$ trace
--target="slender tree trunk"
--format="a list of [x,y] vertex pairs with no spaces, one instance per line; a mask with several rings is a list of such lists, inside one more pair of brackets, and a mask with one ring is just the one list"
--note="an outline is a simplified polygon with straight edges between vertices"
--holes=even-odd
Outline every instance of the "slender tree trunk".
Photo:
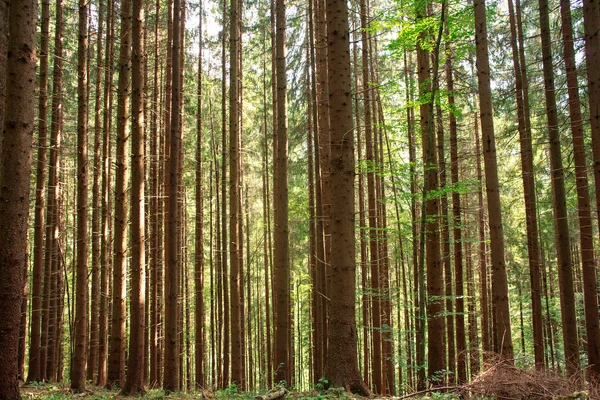
[[199,24],[199,42],[197,94],[197,133],[196,156],[196,225],[195,233],[196,237],[195,248],[195,272],[194,274],[195,284],[195,381],[197,389],[205,387],[205,378],[204,363],[205,359],[204,334],[204,224],[204,201],[202,155],[202,144],[203,140],[202,121],[202,109],[203,55],[202,51],[203,41],[203,3],[200,1]]
[[97,48],[95,92],[94,125],[94,147],[92,197],[92,251],[91,255],[92,271],[92,279],[90,321],[90,340],[88,350],[88,361],[87,380],[92,381],[97,367],[99,334],[100,281],[101,275],[100,271],[101,265],[100,252],[101,241],[100,220],[101,215],[100,200],[100,187],[101,183],[100,178],[102,167],[101,161],[102,139],[102,115],[101,111],[102,105],[102,61],[103,57],[102,38],[104,26],[104,2],[100,0],[98,7],[98,23],[96,44]]
[[[9,14],[9,0],[0,0],[0,127],[4,126],[5,109],[6,89],[7,56],[8,52]],[[0,158],[2,154],[3,142],[3,137],[4,133],[3,129],[0,129]]]
[[326,274],[329,267],[330,252],[329,225],[331,202],[331,186],[329,182],[330,126],[329,101],[328,53],[329,49],[327,38],[326,4],[325,0],[315,0],[315,36],[317,97],[318,111],[318,133],[315,145],[318,152],[315,156],[318,161],[317,208],[318,221],[317,228],[317,252],[319,262],[317,266],[317,277],[321,301],[319,308],[319,344],[322,368],[318,377],[325,376],[325,361],[327,357],[328,339],[328,308],[330,304],[327,300],[328,295],[326,281]]
[[182,260],[178,258],[179,254],[178,247],[178,217],[179,187],[180,177],[178,173],[180,150],[181,132],[179,107],[181,92],[180,73],[179,75],[181,57],[180,46],[182,25],[181,20],[182,5],[180,0],[175,0],[173,8],[173,34],[172,57],[172,94],[170,131],[169,181],[168,192],[169,196],[167,234],[167,252],[168,256],[165,280],[166,305],[165,332],[164,388],[168,391],[178,391],[180,387],[179,375],[180,371],[179,358],[180,346],[178,338],[178,320],[179,276]]
[[[465,331],[464,302],[463,236],[462,231],[463,222],[461,218],[462,210],[460,195],[458,191],[452,191],[452,198],[453,232],[453,245],[455,289],[456,334],[457,382],[461,384],[467,381],[467,351]],[[459,184],[459,164],[457,130],[457,124],[455,112],[454,77],[451,48],[447,45],[449,54],[446,60],[446,81],[448,93],[448,102],[450,110],[449,115],[450,151],[450,163],[451,181],[453,185]]]
[[119,70],[118,93],[116,154],[114,228],[114,255],[112,280],[112,314],[108,364],[107,384],[110,386],[123,385],[125,381],[125,356],[126,290],[126,234],[128,218],[127,207],[126,177],[129,163],[126,155],[130,133],[129,129],[130,111],[130,94],[129,87],[131,79],[131,67],[130,62],[131,56],[132,4],[131,0],[124,0],[121,5],[121,41],[119,57]]
[[493,272],[493,302],[497,324],[495,332],[496,342],[502,346],[497,349],[503,359],[512,362],[513,352],[508,294],[508,287],[504,254],[504,241],[500,200],[493,117],[488,49],[485,0],[474,0],[477,67],[483,150],[489,218],[491,257]]
[[512,1],[510,0],[509,7],[512,52],[514,69],[519,130],[521,149],[522,176],[523,182],[526,213],[528,255],[531,285],[532,311],[532,318],[534,342],[534,355],[537,369],[543,369],[543,336],[541,314],[541,301],[539,285],[539,247],[537,227],[537,219],[534,172],[533,167],[533,156],[529,115],[525,111],[525,99],[522,68],[517,41],[517,30]]
[[289,322],[290,308],[290,277],[288,211],[288,145],[287,122],[287,100],[286,51],[285,47],[286,31],[285,0],[276,0],[276,65],[277,99],[277,125],[273,140],[276,142],[274,182],[274,222],[275,226],[274,239],[274,267],[273,284],[275,292],[274,311],[274,329],[275,335],[274,346],[275,382],[285,381],[289,386],[292,377],[289,373],[289,366],[293,349],[289,348],[291,329]]
[[107,7],[107,19],[108,23],[106,45],[106,63],[104,83],[104,108],[102,128],[103,134],[102,157],[103,162],[101,198],[102,206],[101,224],[102,234],[100,261],[101,265],[99,318],[98,366],[97,385],[102,386],[106,385],[108,345],[108,326],[109,302],[110,256],[109,245],[111,234],[109,214],[111,208],[110,193],[112,148],[111,143],[113,93],[112,89],[113,63],[114,7],[113,1],[109,0]]
[[62,43],[63,21],[62,1],[56,1],[56,15],[54,53],[53,92],[51,109],[52,116],[50,138],[47,196],[47,214],[45,246],[45,272],[42,326],[42,334],[40,364],[40,376],[43,381],[50,377],[47,367],[53,364],[54,357],[55,341],[54,327],[57,313],[58,295],[56,285],[59,276],[62,272],[58,261],[58,243],[60,231],[60,213],[59,202],[60,196],[59,183],[59,161],[62,130],[62,54]]
[[27,380],[33,382],[42,380],[40,373],[40,345],[41,341],[40,334],[42,298],[42,288],[44,273],[44,237],[45,225],[44,210],[46,198],[45,188],[46,172],[46,139],[48,131],[47,117],[48,113],[48,50],[50,15],[50,2],[46,0],[42,2],[40,49],[40,63],[38,105],[38,147],[35,201],[34,233],[33,238],[33,271],[31,305],[31,340],[29,348],[29,373]]
[[574,293],[573,286],[573,280],[572,261],[570,255],[570,242],[566,198],[558,122],[552,59],[548,0],[539,0],[539,11],[542,46],[542,58],[543,64],[547,122],[550,158],[551,178],[553,197],[555,236],[559,281],[565,358],[567,374],[572,375],[576,374],[580,368]]
[[144,393],[144,360],[145,338],[145,292],[146,270],[145,237],[145,167],[144,94],[144,73],[145,51],[143,29],[145,19],[144,8],[144,0],[133,0],[132,25],[132,93],[131,176],[131,268],[130,333],[127,372],[123,393],[129,395]]
[[49,0],[43,0],[42,4],[40,48],[40,61],[38,105],[38,144],[34,222],[32,287],[31,336],[30,340],[28,381],[42,381],[40,373],[41,354],[40,349],[41,340],[40,335],[42,295],[44,271],[44,240],[45,222],[44,213],[46,197],[45,188],[47,168],[46,164],[47,158],[47,111],[48,61],[49,26],[50,12]]
[[151,195],[150,202],[150,291],[151,295],[150,304],[150,329],[149,344],[150,352],[149,359],[150,367],[149,384],[151,388],[159,385],[161,372],[158,367],[160,354],[159,347],[160,316],[158,311],[161,297],[159,291],[160,284],[159,267],[162,257],[160,244],[162,243],[160,235],[161,216],[159,210],[161,188],[159,175],[161,160],[160,161],[159,142],[160,134],[158,116],[160,111],[159,96],[159,26],[160,0],[155,2],[154,49],[154,69],[152,107],[154,111],[151,118],[150,149],[151,154],[150,163],[150,191]]
[[241,327],[240,277],[241,273],[240,269],[239,254],[241,250],[241,245],[238,234],[240,221],[239,199],[240,195],[239,180],[239,156],[240,122],[239,118],[240,98],[239,82],[240,78],[238,45],[241,35],[239,28],[238,21],[241,17],[238,13],[238,0],[231,0],[229,10],[230,33],[229,38],[230,64],[229,109],[229,165],[230,169],[229,184],[229,233],[230,239],[229,244],[230,266],[231,342],[231,383],[240,386],[242,382]]
[[372,316],[371,323],[373,345],[372,350],[372,366],[373,372],[372,376],[373,392],[385,394],[382,358],[381,319],[381,302],[379,260],[380,260],[378,240],[379,234],[377,216],[377,200],[375,184],[375,160],[371,92],[369,68],[369,40],[367,30],[367,9],[366,0],[361,0],[360,5],[362,52],[362,88],[364,100],[364,105],[366,156],[366,160],[369,165],[369,172],[367,172],[368,212],[369,230],[370,268],[371,283],[370,287]]
[[3,328],[0,332],[0,341],[3,345],[0,351],[0,365],[3,366],[0,373],[0,398],[11,400],[20,398],[17,374],[19,328],[24,274],[22,270],[26,265],[27,243],[27,220],[29,208],[31,145],[34,127],[35,75],[35,64],[37,2],[26,0],[12,0],[9,10],[9,32],[6,77],[6,96],[12,100],[5,104],[6,117],[3,126],[5,147],[12,149],[0,159],[0,226],[3,233],[0,245],[0,318],[3,322]]
[[[441,259],[444,273],[444,281],[446,320],[446,340],[447,370],[454,373],[447,376],[448,383],[452,383],[455,381],[457,360],[455,341],[456,334],[454,321],[453,288],[453,280],[450,256],[450,237],[449,226],[448,197],[445,193],[447,185],[447,177],[445,155],[445,135],[443,124],[443,118],[441,106],[436,103],[437,131],[437,146],[439,167],[440,187],[442,191],[441,204],[441,245],[442,255]],[[458,283],[462,284],[462,275],[460,281],[456,279],[456,292],[459,292]]]
[[84,0],[80,0],[79,5],[79,29],[78,52],[78,101],[77,124],[77,147],[78,151],[77,160],[77,256],[75,330],[75,349],[72,363],[71,378],[71,388],[78,392],[85,390],[86,360],[88,333],[88,273],[87,269],[88,249],[88,176],[87,135],[88,131],[87,108],[87,90],[88,78],[86,66],[87,62],[88,30],[88,3]]

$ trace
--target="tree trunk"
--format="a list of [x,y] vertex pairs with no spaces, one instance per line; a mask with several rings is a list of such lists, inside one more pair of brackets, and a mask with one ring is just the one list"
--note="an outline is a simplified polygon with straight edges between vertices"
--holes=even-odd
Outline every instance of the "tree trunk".
[[355,169],[353,128],[352,123],[348,12],[346,1],[338,0],[327,0],[327,21],[329,97],[331,107],[330,116],[336,123],[331,125],[330,132],[331,160],[329,166],[331,174],[331,191],[336,194],[335,205],[331,207],[331,255],[330,265],[327,275],[327,284],[329,299],[329,341],[325,369],[327,377],[331,387],[343,387],[350,391],[363,395],[371,395],[358,370],[357,353],[357,336],[355,316],[355,243],[354,227],[355,223],[354,210],[354,174]]
[[71,377],[71,388],[77,392],[85,391],[86,365],[86,358],[88,334],[88,273],[87,269],[88,249],[88,171],[87,140],[88,127],[87,112],[87,89],[88,79],[86,66],[87,62],[88,30],[88,3],[84,0],[80,0],[79,6],[78,72],[77,144],[78,153],[77,158],[77,247],[76,251],[77,263],[76,283],[75,338],[75,347],[72,364]]
[[503,359],[512,362],[513,352],[508,295],[508,287],[504,254],[504,243],[496,153],[491,90],[486,19],[485,0],[474,0],[477,68],[484,163],[489,217],[491,258],[493,271],[493,302],[497,324],[495,332],[496,341],[502,346],[498,350]]
[[101,223],[102,235],[100,260],[101,266],[100,288],[99,323],[98,364],[97,386],[102,386],[106,385],[107,371],[108,339],[108,328],[109,300],[110,294],[109,290],[110,270],[110,244],[111,233],[109,215],[111,207],[110,193],[112,149],[111,143],[113,94],[112,87],[113,68],[114,32],[114,5],[113,0],[108,0],[107,11],[107,18],[108,22],[106,44],[106,63],[104,83],[104,110],[102,128],[103,133],[102,156],[103,163],[101,196],[102,208]]
[[145,234],[145,168],[144,93],[144,74],[145,50],[143,33],[144,17],[144,0],[133,0],[132,25],[132,98],[131,171],[131,265],[130,273],[131,281],[130,316],[130,334],[126,382],[123,388],[123,394],[133,395],[144,392],[144,361],[145,335],[145,287],[146,273]]
[[104,1],[100,0],[98,7],[98,23],[96,44],[97,48],[95,92],[94,143],[93,173],[92,196],[92,251],[91,255],[92,271],[92,279],[90,321],[90,340],[88,350],[88,361],[87,380],[93,381],[97,366],[99,335],[99,308],[101,298],[100,294],[101,262],[100,255],[101,239],[100,220],[101,214],[100,199],[100,179],[102,167],[101,161],[102,139],[102,115],[101,111],[102,105],[101,99],[103,60],[102,38],[104,25]]
[[573,281],[572,261],[570,255],[570,242],[566,198],[558,122],[551,48],[549,13],[548,0],[539,0],[539,11],[542,46],[542,54],[546,108],[553,201],[556,251],[559,280],[565,361],[567,374],[571,376],[577,373],[579,369],[579,355]]
[[[459,192],[453,191],[452,196],[453,234],[453,242],[455,289],[456,331],[457,381],[460,385],[467,381],[467,364],[464,310],[464,284],[463,251],[463,240],[462,229],[463,223],[461,218],[462,210]],[[459,164],[457,130],[457,123],[455,113],[454,78],[452,63],[452,55],[449,44],[447,46],[449,53],[446,62],[446,79],[448,93],[449,117],[450,147],[450,159],[451,181],[453,185],[459,184]]]
[[125,384],[125,352],[126,292],[126,233],[128,220],[127,207],[126,177],[128,168],[127,151],[127,146],[130,136],[129,126],[130,114],[130,96],[129,87],[131,79],[131,69],[130,62],[131,54],[132,4],[131,0],[125,0],[121,6],[121,41],[119,59],[118,101],[117,116],[116,167],[115,173],[114,250],[112,293],[112,315],[108,364],[107,385],[112,386]]
[[178,245],[178,219],[179,185],[180,179],[179,172],[179,164],[181,132],[179,107],[181,92],[181,85],[179,72],[181,57],[180,47],[182,25],[181,20],[181,13],[182,9],[181,0],[175,0],[173,8],[173,34],[172,57],[172,93],[170,131],[170,141],[168,203],[167,246],[166,251],[168,255],[165,282],[166,303],[165,330],[164,380],[163,387],[168,391],[178,391],[180,387],[179,375],[180,371],[179,359],[180,347],[178,336],[178,323],[179,277],[182,260],[178,258],[179,254]]
[[203,26],[203,3],[200,1],[199,24],[199,44],[197,90],[197,105],[198,109],[197,114],[196,170],[196,219],[195,234],[196,238],[195,245],[195,272],[194,274],[195,286],[195,380],[196,388],[203,388],[205,384],[204,362],[205,358],[204,335],[204,218],[204,203],[202,153],[203,134],[202,127],[202,102],[203,62],[202,58],[203,34],[202,30]]
[[[600,382],[600,326],[597,295],[598,291],[597,275],[595,271],[593,242],[590,216],[589,194],[587,187],[586,163],[583,143],[582,128],[579,122],[581,118],[571,114],[571,120],[578,123],[577,130],[573,129],[573,138],[576,163],[576,177],[578,185],[578,193],[580,220],[580,231],[582,251],[586,331],[588,346],[589,381]],[[596,186],[596,202],[598,215],[600,215],[600,116],[598,108],[600,104],[600,42],[598,38],[598,32],[600,28],[600,18],[592,18],[593,14],[598,16],[600,12],[596,1],[585,0],[584,5],[584,20],[586,61],[588,76],[588,89],[590,105],[590,123],[592,130],[593,167]],[[567,66],[567,73],[572,75],[573,83],[569,89],[575,97],[578,93],[577,78],[574,56],[570,54],[568,58],[572,59]],[[570,4],[561,2],[561,9],[569,10]],[[570,22],[570,16],[564,15],[563,20],[563,29],[567,18]],[[566,46],[568,41],[563,32],[563,39]],[[578,103],[574,111],[580,111]],[[565,49],[565,62],[568,61]],[[573,47],[572,37],[569,44]],[[575,108],[575,101],[571,103]]]
[[0,351],[0,363],[3,367],[0,373],[0,398],[11,400],[20,398],[17,374],[19,328],[24,274],[22,269],[26,267],[27,241],[27,223],[29,207],[31,152],[31,145],[34,127],[35,75],[35,64],[37,2],[26,0],[12,0],[9,10],[9,32],[6,77],[6,96],[12,100],[6,103],[4,127],[4,147],[12,149],[1,158],[0,165],[0,230],[3,234],[0,241],[0,318],[3,322],[3,327],[0,331],[0,342],[3,344]]
[[40,51],[40,61],[38,105],[38,144],[35,202],[33,257],[32,286],[31,334],[29,356],[29,368],[28,381],[41,381],[40,368],[41,358],[40,348],[41,340],[40,336],[41,314],[41,308],[44,271],[44,239],[45,223],[44,212],[46,196],[45,190],[47,150],[47,118],[48,54],[50,9],[49,0],[42,0]]
[[523,83],[523,69],[520,63],[519,49],[517,45],[517,30],[512,2],[511,0],[509,6],[512,52],[515,77],[515,81],[519,131],[521,150],[522,178],[523,182],[526,216],[528,255],[531,285],[532,311],[532,319],[534,342],[534,353],[536,368],[543,369],[543,335],[541,315],[541,304],[539,270],[539,250],[535,188],[531,134],[529,115],[525,111],[525,93],[526,88]]
[[290,308],[290,277],[288,211],[288,143],[287,120],[287,101],[286,50],[286,18],[285,13],[286,7],[285,0],[276,0],[276,70],[277,92],[277,125],[274,136],[274,142],[276,142],[274,182],[274,222],[275,226],[274,239],[274,267],[273,284],[275,292],[274,311],[274,344],[275,382],[285,381],[290,386],[292,378],[289,371],[292,349],[289,348],[291,329],[289,322]]
[[230,169],[229,184],[229,243],[231,324],[231,383],[241,386],[242,378],[241,319],[241,310],[240,263],[239,257],[241,246],[238,235],[240,222],[239,200],[240,196],[239,179],[239,157],[240,121],[239,117],[240,101],[241,97],[239,87],[240,74],[239,65],[240,59],[238,49],[241,33],[239,29],[238,0],[231,0],[229,10],[230,35],[229,40],[230,62],[229,109],[229,165]]

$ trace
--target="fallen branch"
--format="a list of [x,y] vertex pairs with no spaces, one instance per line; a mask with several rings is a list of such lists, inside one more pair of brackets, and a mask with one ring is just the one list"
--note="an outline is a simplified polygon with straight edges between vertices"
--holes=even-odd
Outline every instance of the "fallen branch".
[[403,396],[399,398],[400,400],[409,398],[433,392],[448,391],[455,391],[464,389],[464,387],[460,386],[444,386],[440,387],[434,387],[424,390],[408,394]]
[[287,392],[285,388],[281,386],[277,391],[268,393],[264,395],[259,395],[254,398],[254,400],[272,400],[280,398],[284,396]]

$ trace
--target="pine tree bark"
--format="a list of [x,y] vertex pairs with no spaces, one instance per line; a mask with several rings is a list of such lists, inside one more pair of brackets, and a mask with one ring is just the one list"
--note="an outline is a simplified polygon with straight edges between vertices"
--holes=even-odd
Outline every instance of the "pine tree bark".
[[4,147],[11,150],[0,159],[0,230],[3,234],[0,241],[0,318],[3,322],[3,327],[0,331],[0,363],[3,367],[0,372],[0,398],[9,400],[20,399],[17,376],[19,328],[24,274],[23,269],[26,265],[27,243],[27,223],[29,207],[31,148],[34,125],[34,115],[35,87],[37,2],[28,0],[12,0],[9,9],[9,32],[6,77],[6,96],[12,100],[6,103],[4,127]]
[[103,387],[106,383],[107,371],[108,345],[109,300],[110,294],[109,290],[110,270],[110,240],[112,231],[108,212],[111,208],[110,191],[112,150],[110,136],[112,129],[112,109],[113,103],[112,78],[114,70],[113,64],[114,36],[114,5],[113,0],[108,0],[107,9],[107,30],[105,60],[106,64],[104,82],[103,106],[104,110],[102,126],[103,137],[102,150],[102,178],[101,199],[102,207],[101,222],[102,236],[105,240],[101,241],[100,259],[101,269],[100,278],[99,331],[97,377],[96,384]]
[[526,216],[528,255],[531,285],[532,311],[532,317],[534,344],[534,354],[536,367],[539,369],[543,368],[544,355],[540,289],[539,266],[540,262],[537,220],[537,212],[533,163],[533,156],[529,115],[525,111],[525,92],[526,88],[523,83],[523,74],[517,41],[517,29],[512,0],[509,3],[509,14],[511,34],[511,43],[514,69],[518,119],[518,125],[521,149],[522,178],[523,182]]
[[45,188],[47,169],[47,132],[48,128],[47,119],[48,54],[50,9],[49,0],[43,0],[42,4],[40,46],[39,58],[40,62],[38,104],[38,144],[34,222],[32,288],[31,317],[31,333],[29,349],[29,370],[27,380],[33,382],[43,380],[40,372],[41,354],[40,350],[41,342],[40,332],[41,324],[41,313],[44,270],[44,234],[46,221],[44,215],[46,198]]
[[570,254],[570,241],[566,197],[559,132],[552,58],[548,0],[539,0],[539,13],[542,44],[542,58],[544,77],[544,81],[551,175],[553,199],[555,237],[561,306],[561,314],[563,333],[565,361],[567,374],[572,376],[577,373],[580,368],[574,293],[572,260]]
[[[600,9],[597,1],[585,0],[583,5],[585,40],[585,49],[588,80],[588,89],[590,116],[590,123],[592,134],[593,168],[595,181],[596,207],[597,214],[600,215],[600,77],[600,39],[599,35],[600,27]],[[598,289],[597,279],[593,265],[593,251],[584,257],[583,271],[584,285],[584,299],[586,323],[586,330],[588,345],[588,359],[590,380],[600,382],[600,326],[597,295]],[[589,252],[593,243],[586,232],[586,242],[585,251]],[[588,228],[586,223],[580,220],[580,226]],[[583,237],[582,232],[582,251],[584,250]],[[575,150],[576,156],[582,150]],[[585,155],[582,161],[585,163]],[[581,177],[585,176],[582,171]],[[598,222],[600,227],[600,218]]]
[[126,155],[130,134],[129,122],[130,118],[131,47],[132,11],[132,0],[124,0],[121,6],[121,42],[119,56],[119,71],[118,94],[116,155],[114,215],[114,255],[112,281],[112,314],[108,364],[107,386],[123,385],[125,381],[125,359],[126,287],[126,233],[128,220],[127,205],[126,179],[129,163]]
[[[467,381],[467,351],[465,331],[464,308],[464,278],[463,239],[462,229],[463,223],[461,218],[462,210],[460,195],[459,191],[452,191],[453,240],[454,269],[455,285],[456,338],[457,372],[457,382],[461,384]],[[448,104],[450,109],[449,116],[450,150],[450,165],[451,181],[453,185],[459,184],[459,163],[456,114],[455,116],[454,76],[452,60],[452,53],[449,45],[447,43],[448,53],[446,61],[446,81],[448,93]]]
[[144,0],[132,0],[132,100],[131,169],[131,266],[130,272],[131,282],[130,315],[130,328],[129,349],[127,363],[127,374],[123,393],[129,395],[145,393],[144,366],[145,332],[145,292],[146,270],[145,237],[145,158],[144,103],[144,74],[145,50],[143,32],[145,18],[144,9]]
[[337,122],[330,127],[330,138],[331,158],[329,166],[331,175],[331,193],[336,193],[335,206],[331,206],[331,258],[327,278],[327,284],[329,299],[329,343],[326,360],[325,375],[332,387],[343,387],[347,390],[363,395],[371,395],[358,370],[357,353],[357,334],[355,316],[355,282],[356,278],[354,220],[354,174],[355,168],[351,100],[351,69],[350,65],[348,11],[346,2],[341,0],[327,0],[328,78],[329,82],[330,118]]
[[[7,56],[8,50],[8,40],[9,22],[8,18],[9,14],[9,0],[0,0],[0,127],[4,126],[5,109],[6,89]],[[0,157],[2,156],[3,140],[4,133],[3,129],[0,129]]]
[[274,352],[275,382],[285,381],[290,386],[292,377],[289,371],[292,349],[289,348],[291,326],[289,322],[290,308],[290,279],[288,209],[288,147],[287,114],[286,37],[286,5],[285,0],[276,0],[276,45],[277,125],[274,135],[274,142],[276,142],[274,182],[274,223],[275,227],[274,238],[274,267],[273,284],[275,292],[274,309]]
[[202,126],[202,109],[203,55],[202,49],[203,43],[203,4],[201,0],[200,4],[199,21],[199,49],[198,62],[197,93],[197,110],[196,120],[197,124],[196,129],[197,133],[196,154],[196,219],[195,234],[196,238],[195,247],[195,271],[194,275],[195,283],[195,382],[197,388],[203,388],[205,385],[205,373],[204,368],[205,356],[204,327],[204,198],[202,156],[203,133]]
[[87,344],[88,338],[88,273],[87,269],[88,249],[88,174],[87,137],[88,129],[87,110],[88,78],[86,66],[87,62],[88,30],[88,3],[84,0],[80,0],[79,5],[78,73],[77,144],[78,153],[77,158],[77,244],[76,248],[77,266],[75,295],[76,299],[75,320],[75,346],[71,374],[71,388],[78,393],[85,389]]
[[179,165],[181,132],[179,107],[181,94],[180,69],[181,54],[180,47],[182,23],[181,18],[182,5],[181,0],[175,0],[173,8],[173,34],[172,57],[172,89],[170,131],[170,142],[168,200],[167,247],[166,251],[168,255],[165,282],[166,303],[165,308],[166,313],[165,324],[164,389],[168,391],[178,391],[180,387],[180,367],[179,358],[180,348],[178,326],[179,276],[181,269],[181,261],[178,257],[180,253],[178,249],[178,219],[179,185],[180,179],[179,172]]
[[63,116],[62,63],[63,49],[62,45],[63,19],[62,1],[58,0],[56,4],[56,17],[54,43],[54,56],[53,89],[51,111],[52,115],[50,137],[47,195],[47,215],[45,245],[44,288],[42,307],[42,328],[40,366],[40,375],[42,380],[50,380],[54,375],[54,358],[56,340],[55,329],[58,303],[57,282],[61,274],[59,258],[58,243],[60,232],[60,209],[59,204],[60,198],[59,183],[60,161],[60,151],[62,132]]
[[495,332],[496,341],[502,346],[498,350],[504,360],[512,360],[513,354],[507,278],[504,257],[504,243],[496,153],[490,77],[486,16],[485,0],[474,0],[477,70],[482,136],[483,151],[489,219],[491,258],[493,273],[493,301],[497,326]]
[[92,250],[91,257],[92,269],[90,321],[90,338],[88,350],[88,361],[87,380],[93,381],[97,366],[99,335],[99,308],[101,298],[100,294],[101,276],[101,232],[100,227],[101,209],[100,205],[101,199],[101,174],[102,166],[101,162],[102,138],[102,115],[101,111],[102,105],[102,73],[103,67],[102,63],[103,55],[102,40],[104,25],[104,2],[100,0],[98,6],[98,22],[96,46],[97,46],[96,60],[94,136],[93,180],[92,187]]
[[239,118],[240,98],[239,82],[240,78],[239,61],[240,61],[238,49],[241,33],[239,29],[238,0],[230,0],[229,12],[230,33],[229,37],[230,65],[229,110],[229,166],[230,170],[229,183],[229,219],[230,289],[231,321],[231,383],[240,386],[242,382],[242,378],[241,319],[241,310],[240,261],[239,257],[241,246],[238,235],[240,222],[239,200],[240,196],[239,179],[239,158],[240,122]]

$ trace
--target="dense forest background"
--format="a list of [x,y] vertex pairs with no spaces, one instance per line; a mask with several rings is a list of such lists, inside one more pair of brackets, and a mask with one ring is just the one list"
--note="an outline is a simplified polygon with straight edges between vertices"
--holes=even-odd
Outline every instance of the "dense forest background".
[[583,388],[600,380],[600,343],[598,273],[600,182],[600,12],[596,1],[542,0],[463,1],[449,0],[221,0],[53,0],[0,0],[0,320],[0,399],[19,398],[19,382],[69,382],[75,392],[89,385],[120,387],[125,395],[160,387],[168,391],[218,390],[263,391],[277,384],[303,391],[341,387],[358,394],[402,395],[431,387],[456,387],[477,379],[494,365],[562,375]]

